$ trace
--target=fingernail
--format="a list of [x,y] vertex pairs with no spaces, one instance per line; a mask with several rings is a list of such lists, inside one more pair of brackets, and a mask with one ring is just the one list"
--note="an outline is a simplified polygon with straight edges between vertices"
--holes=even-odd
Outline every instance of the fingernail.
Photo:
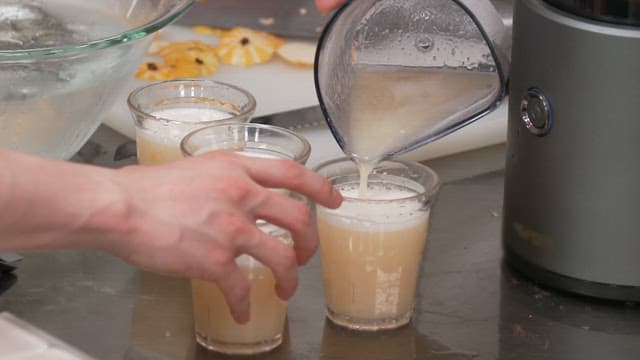
[[283,301],[289,301],[287,300],[291,297],[290,296],[285,289],[278,285],[276,285],[276,293],[279,298]]
[[340,191],[333,187],[332,188],[332,192],[333,198],[339,201],[340,203],[342,200],[342,196],[340,192]]
[[297,265],[299,266],[304,265],[306,261],[305,256],[299,253],[296,254]]
[[243,303],[238,305],[240,306],[239,307],[237,311],[232,311],[232,316],[236,322],[240,324],[244,324],[248,322],[250,319],[250,309],[249,302],[247,301],[243,301]]

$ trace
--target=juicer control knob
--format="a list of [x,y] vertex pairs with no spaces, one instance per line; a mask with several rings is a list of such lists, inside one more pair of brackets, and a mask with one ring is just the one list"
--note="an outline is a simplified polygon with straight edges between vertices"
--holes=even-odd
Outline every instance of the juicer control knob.
[[521,109],[521,117],[527,129],[533,134],[537,136],[544,136],[548,134],[551,129],[553,124],[552,111],[550,103],[547,98],[539,88],[530,88],[524,96],[521,102],[520,111]]

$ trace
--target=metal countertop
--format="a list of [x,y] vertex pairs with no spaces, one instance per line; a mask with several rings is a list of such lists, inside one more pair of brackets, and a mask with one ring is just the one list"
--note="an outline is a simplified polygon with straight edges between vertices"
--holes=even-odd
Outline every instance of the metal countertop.
[[[564,294],[537,286],[505,267],[502,262],[500,235],[504,146],[500,145],[435,160],[428,163],[443,177],[444,183],[432,213],[430,234],[421,274],[414,320],[409,325],[397,330],[376,334],[360,334],[340,329],[325,321],[319,256],[301,270],[300,286],[289,306],[288,324],[283,346],[257,359],[544,359],[631,359],[640,357],[640,309],[634,304],[608,303]],[[225,358],[199,347],[193,338],[189,283],[185,280],[165,277],[140,271],[110,255],[86,250],[26,254],[17,271],[18,282],[0,297],[0,311],[8,311],[99,359],[212,359]],[[112,161],[115,148],[128,139],[102,126],[74,160],[117,168],[136,160]]]

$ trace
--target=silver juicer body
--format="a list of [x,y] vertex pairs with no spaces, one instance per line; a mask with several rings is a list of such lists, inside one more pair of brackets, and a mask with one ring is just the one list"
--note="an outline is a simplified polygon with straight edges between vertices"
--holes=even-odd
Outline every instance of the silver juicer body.
[[[628,4],[631,19],[601,18],[593,19],[587,14],[570,11],[570,1],[516,0],[514,13],[504,204],[503,241],[506,262],[532,279],[553,287],[581,294],[602,298],[640,302],[640,23],[636,22],[640,14],[640,5],[633,1],[615,1]],[[559,9],[557,3],[569,4],[569,8]],[[605,0],[593,6],[608,6]]]

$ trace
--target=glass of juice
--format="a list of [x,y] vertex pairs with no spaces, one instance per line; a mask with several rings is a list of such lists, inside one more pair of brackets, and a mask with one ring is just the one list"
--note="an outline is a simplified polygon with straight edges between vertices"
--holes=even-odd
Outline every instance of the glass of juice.
[[[286,319],[287,303],[279,298],[275,291],[275,279],[270,269],[251,256],[243,254],[235,259],[242,271],[246,273],[250,283],[250,321],[245,324],[239,324],[234,321],[223,296],[216,284],[198,280],[192,280],[192,294],[196,340],[202,346],[215,351],[228,354],[254,354],[272,350],[281,344]],[[292,131],[270,125],[225,123],[205,127],[190,133],[181,141],[181,148],[185,156],[192,156],[219,150],[234,151],[246,156],[279,159],[292,159],[304,165],[310,154],[310,145],[304,137]],[[292,244],[290,232],[259,219],[256,224],[262,231],[287,244]],[[272,189],[292,196],[296,196],[280,189]]]
[[427,238],[430,210],[439,188],[439,178],[433,170],[418,163],[398,161],[384,161],[375,165],[368,177],[365,191],[360,185],[359,167],[351,159],[343,158],[321,163],[314,169],[330,180],[333,186],[341,192],[344,200],[340,208],[333,210],[317,205],[315,210],[319,234],[325,298],[328,318],[336,324],[352,329],[373,331],[397,328],[409,322],[412,316],[416,286]]
[[188,133],[198,128],[217,123],[224,122],[245,123],[249,121],[255,110],[256,102],[253,96],[247,91],[234,85],[208,80],[172,80],[151,84],[134,90],[128,98],[128,105],[133,117],[136,127],[136,136],[138,163],[145,165],[151,165],[164,163],[182,158],[182,154],[179,147],[180,140]]

